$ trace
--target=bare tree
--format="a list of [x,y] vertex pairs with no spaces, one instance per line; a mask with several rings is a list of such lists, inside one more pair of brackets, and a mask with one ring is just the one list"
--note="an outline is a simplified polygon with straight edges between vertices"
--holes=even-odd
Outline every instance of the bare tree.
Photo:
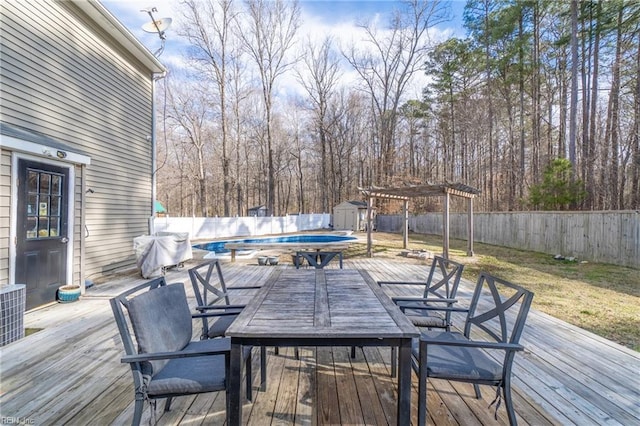
[[314,114],[314,121],[319,143],[321,158],[320,168],[321,172],[321,181],[326,185],[321,185],[321,203],[322,211],[329,211],[329,198],[328,191],[329,187],[326,183],[336,175],[330,169],[330,163],[328,159],[329,144],[328,135],[328,104],[341,75],[339,71],[339,60],[332,47],[332,39],[327,36],[319,47],[308,41],[305,48],[306,53],[303,57],[304,70],[297,75],[299,79],[308,94]]
[[407,86],[415,74],[423,71],[429,48],[428,30],[443,19],[441,4],[439,1],[412,0],[405,3],[406,9],[395,11],[387,30],[382,30],[372,23],[361,26],[366,35],[367,48],[359,48],[354,44],[343,54],[359,75],[365,85],[368,94],[371,98],[377,122],[377,136],[380,145],[378,178],[388,182],[392,179],[395,154],[394,136],[398,118],[398,110]]
[[[640,77],[637,77],[635,84],[635,91],[633,97],[633,108],[632,143],[632,155],[633,159],[632,166],[632,186],[631,191],[632,195],[631,204],[631,208],[640,209]],[[637,48],[635,53],[636,57],[635,66],[636,64],[636,72],[640,75],[640,31],[637,36]]]
[[232,129],[234,144],[233,150],[235,154],[235,161],[233,186],[235,190],[236,202],[236,214],[243,216],[248,208],[246,196],[246,192],[248,187],[247,180],[248,173],[250,168],[247,155],[243,150],[246,150],[246,135],[248,131],[247,120],[248,115],[243,111],[243,107],[250,98],[251,92],[250,87],[247,86],[244,76],[245,72],[244,65],[242,62],[241,51],[236,49],[237,54],[234,59],[231,69],[230,76],[231,80],[230,89],[230,104],[233,118],[232,119],[233,124]]
[[217,89],[219,106],[221,138],[221,157],[223,181],[223,214],[228,217],[230,213],[230,194],[231,186],[230,159],[228,145],[229,126],[227,116],[228,112],[227,99],[227,86],[230,79],[228,70],[232,65],[234,54],[233,49],[234,45],[233,41],[234,35],[232,31],[237,14],[234,9],[232,0],[186,0],[181,3],[184,7],[183,16],[188,23],[182,33],[192,45],[191,58],[199,64],[205,75],[213,81]]
[[210,126],[212,121],[209,106],[210,96],[203,87],[196,82],[189,82],[181,81],[167,86],[168,118],[172,123],[178,140],[184,141],[193,152],[193,180],[196,184],[198,197],[196,202],[194,197],[194,205],[200,205],[200,214],[204,217],[208,216],[207,177],[206,166],[208,162],[207,153],[210,148],[211,134]]
[[265,116],[267,152],[268,183],[267,190],[267,207],[270,214],[275,214],[275,175],[273,141],[271,132],[274,90],[277,79],[290,69],[292,62],[287,61],[287,53],[293,45],[296,33],[299,27],[300,9],[297,0],[290,1],[284,0],[247,0],[249,20],[247,28],[241,28],[241,35],[245,49],[254,61],[261,79]]

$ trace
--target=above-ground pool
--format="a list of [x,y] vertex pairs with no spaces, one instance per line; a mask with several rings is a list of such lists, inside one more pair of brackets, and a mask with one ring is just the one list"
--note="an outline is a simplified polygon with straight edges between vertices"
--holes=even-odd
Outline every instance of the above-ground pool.
[[[303,243],[325,243],[349,241],[353,241],[357,239],[353,236],[330,234],[300,234],[298,235],[292,235],[273,237],[266,237],[228,240],[207,242],[193,245],[192,248],[213,252],[217,255],[222,254],[229,254],[230,250],[225,249],[224,244],[229,243],[294,243],[298,242]],[[245,253],[252,252],[252,250],[246,250],[242,251],[238,251],[238,253]]]

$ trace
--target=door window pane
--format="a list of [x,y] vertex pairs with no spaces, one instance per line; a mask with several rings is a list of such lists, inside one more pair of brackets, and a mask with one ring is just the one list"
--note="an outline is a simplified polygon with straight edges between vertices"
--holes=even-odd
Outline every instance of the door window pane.
[[42,238],[45,237],[49,237],[49,219],[47,218],[42,218],[42,216],[39,220],[38,227],[38,237]]
[[51,201],[50,208],[50,216],[60,216],[60,197],[58,196],[51,196],[50,201]]
[[26,238],[28,239],[32,239],[37,238],[37,217],[28,217],[27,220],[27,225]]
[[39,200],[38,209],[38,215],[41,217],[50,215],[49,214],[49,197],[47,196],[40,196]]
[[27,188],[29,193],[37,193],[38,191],[38,173],[34,171],[30,171],[29,170],[27,179],[28,183],[28,188]]
[[49,194],[50,188],[51,174],[41,173],[40,176],[40,186],[39,190],[40,194]]
[[60,195],[61,191],[61,176],[57,175],[52,175],[52,179],[51,192],[52,195]]
[[49,236],[54,237],[55,237],[59,236],[59,229],[60,219],[58,218],[51,218],[50,221]]
[[38,199],[37,195],[33,194],[34,195],[31,194],[27,196],[27,215],[30,216],[36,216],[38,213],[37,204],[38,206]]

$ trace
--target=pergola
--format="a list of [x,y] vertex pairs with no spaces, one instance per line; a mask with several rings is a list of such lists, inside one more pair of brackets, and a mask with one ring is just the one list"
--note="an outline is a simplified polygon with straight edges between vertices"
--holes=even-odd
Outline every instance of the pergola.
[[473,256],[473,198],[482,193],[478,189],[459,183],[443,183],[441,184],[411,185],[400,187],[380,188],[382,187],[358,188],[368,199],[367,206],[367,256],[372,258],[372,238],[371,234],[372,226],[372,213],[373,202],[375,198],[403,200],[403,215],[404,219],[403,234],[403,248],[408,249],[408,205],[409,199],[419,197],[444,197],[443,220],[443,257],[448,259],[449,251],[449,204],[451,195],[468,199],[467,256]]

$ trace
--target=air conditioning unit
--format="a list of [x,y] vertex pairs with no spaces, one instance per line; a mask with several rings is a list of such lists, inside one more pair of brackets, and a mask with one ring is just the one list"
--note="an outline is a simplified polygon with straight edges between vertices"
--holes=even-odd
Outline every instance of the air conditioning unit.
[[24,319],[26,295],[26,285],[22,284],[15,284],[6,286],[0,288],[0,317],[1,323],[0,347],[20,339],[24,337]]

